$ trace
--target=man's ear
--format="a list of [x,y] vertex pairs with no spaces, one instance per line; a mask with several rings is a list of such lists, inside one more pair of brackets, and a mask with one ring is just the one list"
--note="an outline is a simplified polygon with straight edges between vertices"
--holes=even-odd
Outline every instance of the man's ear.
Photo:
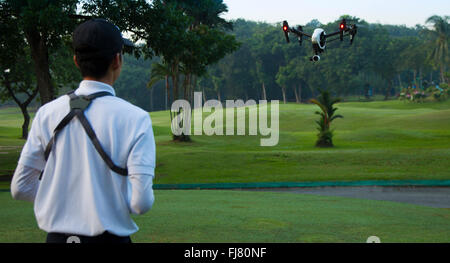
[[79,67],[79,66],[76,59],[76,55],[74,55],[73,58],[75,64],[78,69]]
[[113,63],[113,69],[115,69],[119,68],[122,64],[122,57],[120,53],[117,53],[114,58]]

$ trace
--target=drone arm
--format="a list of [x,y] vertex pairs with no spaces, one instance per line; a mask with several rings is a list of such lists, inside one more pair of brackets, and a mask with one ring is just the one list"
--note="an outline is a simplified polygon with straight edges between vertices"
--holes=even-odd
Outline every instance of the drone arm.
[[[333,42],[333,41],[341,39],[338,37],[333,39],[327,40],[327,43]],[[345,34],[344,33],[343,37],[349,36],[353,36],[349,33]],[[327,37],[330,37],[330,35],[327,35]],[[351,42],[353,42],[352,39]]]
[[297,30],[293,28],[288,29],[291,30],[289,31],[297,35],[298,36],[305,36],[311,38],[312,36],[301,31]]
[[330,37],[337,35],[338,35],[342,32],[340,31],[336,31],[338,32],[334,32],[330,34],[327,34],[326,36],[327,38]]

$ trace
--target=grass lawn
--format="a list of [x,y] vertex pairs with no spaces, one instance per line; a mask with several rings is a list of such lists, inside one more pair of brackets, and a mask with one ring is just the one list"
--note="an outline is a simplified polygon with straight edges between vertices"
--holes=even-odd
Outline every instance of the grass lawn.
[[[330,197],[284,193],[194,190],[187,191],[177,190],[155,190],[155,204],[152,210],[143,216],[135,216],[135,221],[140,227],[140,231],[132,236],[133,242],[365,242],[369,236],[379,236],[382,242],[450,242],[450,209],[433,208],[383,201],[374,201],[335,197]],[[0,192],[0,206],[3,210],[0,214],[0,242],[44,242],[46,233],[38,229],[30,203],[12,200],[9,193]]]
[[[168,111],[151,113],[157,146],[157,155],[156,184],[161,183],[280,182],[325,181],[426,179],[450,179],[450,106],[450,102],[416,104],[394,101],[350,102],[338,104],[338,112],[345,117],[334,122],[336,147],[332,149],[318,149],[314,147],[316,136],[315,123],[317,106],[306,104],[280,104],[280,136],[279,145],[272,147],[260,147],[260,136],[192,136],[193,143],[175,143],[171,141]],[[14,169],[24,141],[20,139],[21,114],[17,108],[0,109],[0,175],[11,175]],[[7,188],[9,182],[0,182],[0,187]]]
[[[157,147],[156,183],[276,182],[412,179],[450,179],[450,102],[417,104],[388,101],[384,102],[351,102],[338,104],[339,113],[346,117],[333,123],[336,130],[335,149],[318,149],[314,147],[316,132],[314,122],[317,118],[315,105],[295,104],[280,105],[280,141],[276,147],[261,147],[259,136],[193,136],[192,143],[175,143],[171,141],[168,112],[151,112]],[[155,192],[156,200],[154,208],[147,215],[134,217],[141,230],[132,237],[135,242],[365,242],[368,236],[376,235],[384,242],[450,242],[450,210],[390,202],[282,193],[228,191],[167,190]],[[0,242],[43,242],[46,234],[37,228],[31,204],[12,200],[8,192],[0,192]],[[20,139],[21,114],[17,108],[0,109],[0,179],[0,188],[9,188],[8,178],[13,172],[24,141]]]

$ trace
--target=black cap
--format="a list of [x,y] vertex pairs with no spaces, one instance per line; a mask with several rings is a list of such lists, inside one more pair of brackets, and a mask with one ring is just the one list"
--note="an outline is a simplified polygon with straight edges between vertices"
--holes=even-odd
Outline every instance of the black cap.
[[108,56],[121,52],[124,46],[134,47],[134,45],[130,40],[123,38],[121,33],[118,27],[104,19],[95,18],[87,21],[79,25],[75,30],[73,34],[73,46],[77,55],[82,59],[102,58]]

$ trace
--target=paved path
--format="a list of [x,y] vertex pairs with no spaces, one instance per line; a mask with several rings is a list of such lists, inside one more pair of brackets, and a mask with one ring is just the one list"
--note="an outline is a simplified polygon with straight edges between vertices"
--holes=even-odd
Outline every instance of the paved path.
[[311,194],[329,196],[337,196],[375,200],[382,200],[400,202],[433,207],[444,208],[450,208],[450,187],[397,187],[375,186],[363,186],[359,187],[322,187],[288,188],[244,189],[250,191],[260,191],[281,192],[285,192],[303,194]]

